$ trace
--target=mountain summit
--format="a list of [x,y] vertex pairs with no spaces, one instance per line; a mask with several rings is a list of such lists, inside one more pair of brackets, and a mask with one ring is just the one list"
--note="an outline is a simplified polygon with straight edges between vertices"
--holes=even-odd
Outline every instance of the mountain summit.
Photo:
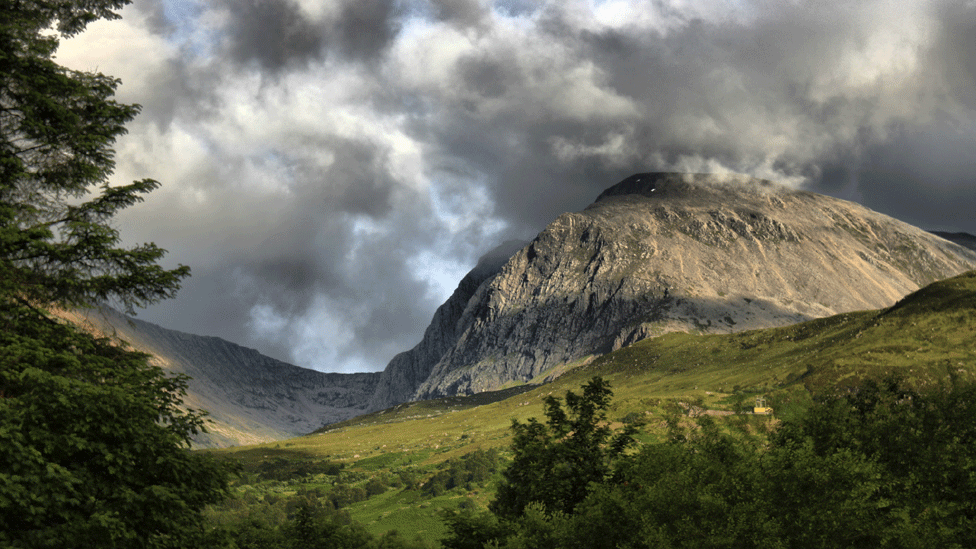
[[976,253],[915,227],[850,202],[747,177],[706,174],[646,173],[631,176],[603,192],[594,203],[581,212],[562,214],[530,243],[510,255],[493,253],[463,279],[452,297],[439,309],[420,344],[394,358],[382,374],[369,408],[380,409],[408,400],[479,392],[546,377],[564,366],[648,337],[674,331],[721,333],[789,324],[848,311],[886,307],[923,285],[976,267]]

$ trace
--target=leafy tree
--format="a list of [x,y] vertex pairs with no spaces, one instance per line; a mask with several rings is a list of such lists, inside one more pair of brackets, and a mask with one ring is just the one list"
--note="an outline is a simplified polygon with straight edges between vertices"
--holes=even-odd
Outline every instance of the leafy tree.
[[369,548],[375,541],[362,525],[354,521],[346,514],[329,507],[321,507],[303,506],[296,515],[295,520],[286,527],[286,538],[291,538],[295,542],[294,546],[304,549],[352,549]]
[[[118,211],[137,202],[159,184],[149,179],[114,188],[106,182],[114,167],[112,144],[140,108],[113,101],[118,81],[105,75],[69,70],[53,62],[60,38],[76,34],[98,18],[114,19],[127,0],[0,1],[0,547],[188,547],[197,539],[201,507],[222,497],[229,467],[187,451],[191,439],[203,426],[203,414],[181,409],[187,378],[169,376],[148,362],[148,356],[73,328],[48,312],[51,308],[88,307],[114,302],[128,311],[173,295],[190,269],[182,266],[168,271],[156,263],[165,252],[151,243],[125,249],[110,222]],[[86,196],[97,187],[96,197]]]
[[[879,383],[869,381],[854,390],[817,399],[806,409],[783,421],[770,436],[743,436],[704,415],[695,418],[696,427],[685,430],[675,412],[669,416],[669,432],[666,443],[643,446],[638,453],[613,456],[612,466],[590,480],[582,498],[569,505],[566,500],[551,500],[552,494],[577,494],[564,486],[576,480],[560,472],[574,426],[566,426],[581,417],[599,417],[580,407],[580,397],[567,398],[571,414],[563,415],[558,403],[548,405],[549,426],[516,423],[516,460],[506,472],[506,490],[492,506],[493,513],[456,512],[446,515],[450,535],[441,542],[448,548],[488,547],[615,548],[775,548],[786,549],[877,547],[881,548],[976,547],[976,384],[954,384],[918,392],[892,380]],[[595,409],[605,408],[599,379],[590,384]],[[512,484],[524,478],[527,488],[517,491]],[[510,511],[526,501],[519,514]]]
[[[807,413],[783,425],[773,436],[773,455],[794,453],[811,457],[797,460],[784,455],[768,469],[784,480],[778,488],[784,493],[770,495],[781,502],[776,508],[785,523],[805,522],[800,504],[789,496],[805,486],[818,501],[830,494],[844,502],[820,506],[837,517],[823,526],[833,528],[845,521],[854,524],[845,532],[838,528],[829,535],[839,540],[854,533],[871,543],[903,547],[976,547],[976,384],[955,383],[919,392],[895,378],[880,382],[868,381],[852,393],[820,399]],[[844,463],[843,471],[863,471],[859,478],[844,487],[840,473],[828,483],[815,484],[819,462]],[[811,508],[816,502],[801,502]]]
[[207,508],[208,525],[204,547],[235,549],[311,549],[321,547],[332,549],[428,549],[428,545],[418,537],[411,539],[394,530],[387,532],[380,536],[373,536],[345,510],[337,509],[319,489],[301,487],[295,495],[274,497],[269,491],[265,493],[262,502],[250,491],[245,495],[238,494],[217,505]]
[[594,377],[584,386],[581,396],[567,390],[564,409],[558,398],[548,396],[543,406],[547,418],[545,426],[532,417],[527,423],[512,420],[514,461],[503,471],[503,480],[490,507],[491,511],[504,518],[519,517],[530,502],[540,502],[547,513],[557,512],[570,513],[586,496],[592,483],[603,483],[611,473],[614,461],[622,455],[625,449],[634,443],[639,426],[631,423],[616,433],[607,425],[606,412],[612,397],[609,383],[599,377]]
[[[727,434],[708,416],[697,418],[698,428],[688,433],[673,432],[669,443],[646,446],[617,466],[613,482],[597,485],[557,532],[554,547],[671,547],[720,548],[957,547],[974,547],[976,539],[976,386],[972,385],[917,392],[895,381],[869,382],[851,393],[822,397],[806,411],[782,423],[765,448],[757,446],[758,439],[745,439]],[[520,523],[512,531],[521,532]]]
[[462,509],[458,511],[449,510],[444,513],[443,517],[448,529],[448,536],[440,541],[442,546],[448,549],[481,549],[498,540],[503,538],[512,531],[512,525],[503,523],[495,514],[484,512],[477,512],[471,509]]
[[[120,104],[112,99],[119,81],[108,76],[65,69],[52,60],[60,37],[80,33],[86,24],[99,18],[118,18],[112,10],[122,7],[129,0],[90,0],[83,2],[59,0],[45,2],[7,1],[0,4],[0,286],[7,299],[30,303],[82,306],[113,299],[127,310],[172,296],[190,270],[183,266],[169,271],[156,264],[165,252],[151,243],[128,249],[118,248],[119,234],[108,222],[120,210],[142,200],[142,196],[159,185],[151,179],[113,188],[106,182],[114,167],[112,143],[125,132],[124,124],[138,114],[139,106]],[[82,201],[96,185],[101,193],[91,200]],[[47,33],[53,26],[60,34]]]
[[342,508],[354,503],[364,501],[368,498],[368,494],[365,488],[358,486],[354,486],[343,483],[338,483],[333,486],[328,495],[329,500],[331,501],[335,508]]
[[374,477],[368,481],[364,487],[369,498],[386,492],[389,487],[383,479]]
[[[701,416],[696,419],[698,427],[687,434],[675,424],[668,443],[648,445],[618,465],[614,482],[597,486],[577,508],[566,524],[562,547],[597,548],[654,548],[658,547],[721,548],[778,547],[769,532],[779,533],[765,516],[764,504],[757,491],[763,481],[758,468],[758,455],[754,447],[723,432],[710,416]],[[759,538],[765,543],[754,543]]]
[[[634,443],[640,424],[632,423],[617,432],[609,427],[606,416],[612,394],[609,383],[599,377],[593,377],[584,387],[581,395],[567,390],[564,409],[561,400],[550,396],[544,402],[546,425],[532,418],[526,423],[512,420],[514,459],[502,473],[503,479],[487,513],[466,509],[447,512],[444,517],[450,534],[440,542],[447,549],[470,549],[490,546],[505,547],[562,547],[558,540],[567,517],[587,496],[590,490],[609,480],[615,463],[623,457],[623,452]],[[473,454],[467,464],[476,466],[483,461],[494,461],[494,456]]]
[[422,493],[431,496],[439,496],[450,490],[461,487],[468,490],[487,481],[496,470],[498,461],[498,450],[492,449],[487,451],[479,449],[463,456],[449,460],[445,463],[446,467],[434,475],[423,485]]

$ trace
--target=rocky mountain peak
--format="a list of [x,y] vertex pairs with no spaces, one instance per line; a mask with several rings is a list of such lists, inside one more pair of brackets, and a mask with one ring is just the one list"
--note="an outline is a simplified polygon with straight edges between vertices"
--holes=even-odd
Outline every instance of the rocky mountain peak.
[[676,172],[653,172],[635,174],[608,188],[599,195],[594,204],[614,197],[633,196],[665,200],[693,200],[738,197],[749,195],[756,197],[789,192],[786,188],[768,181],[735,174],[680,173]]
[[843,312],[884,307],[926,284],[976,267],[976,253],[857,204],[742,176],[703,174],[650,173],[633,175],[606,190],[586,210],[560,215],[529,244],[516,250],[507,260],[476,268],[437,313],[423,340],[415,348],[396,357],[384,372],[370,408],[377,409],[406,400],[478,392],[554,375],[569,365],[639,340],[672,331],[718,333],[789,324]]

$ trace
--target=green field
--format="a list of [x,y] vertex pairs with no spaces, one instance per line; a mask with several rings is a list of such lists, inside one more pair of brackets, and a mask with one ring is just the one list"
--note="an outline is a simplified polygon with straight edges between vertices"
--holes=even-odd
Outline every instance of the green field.
[[[716,416],[728,426],[762,432],[810,401],[812,394],[848,390],[866,379],[897,375],[916,386],[944,383],[951,377],[967,380],[976,379],[976,272],[969,273],[928,286],[884,310],[849,313],[787,327],[721,335],[670,334],[643,341],[588,362],[546,385],[516,387],[493,393],[409,403],[327,427],[311,435],[273,443],[212,451],[217,456],[242,460],[246,472],[234,489],[260,503],[267,494],[290,495],[313,488],[325,494],[336,484],[360,488],[372,482],[374,495],[343,507],[374,534],[395,529],[412,537],[415,533],[432,543],[445,531],[440,519],[440,509],[486,505],[492,494],[492,479],[435,496],[423,493],[424,483],[451,462],[476,450],[500,449],[502,463],[510,441],[511,421],[543,416],[542,402],[547,395],[560,396],[598,375],[609,381],[615,394],[609,416],[615,421],[639,419],[645,423],[643,443],[653,443],[664,430],[664,414],[669,410],[687,410],[691,415],[709,410],[731,414]],[[736,414],[750,407],[756,396],[763,396],[775,410],[773,417]],[[268,479],[267,471],[280,470],[279,479]],[[333,471],[314,472],[331,463]]]

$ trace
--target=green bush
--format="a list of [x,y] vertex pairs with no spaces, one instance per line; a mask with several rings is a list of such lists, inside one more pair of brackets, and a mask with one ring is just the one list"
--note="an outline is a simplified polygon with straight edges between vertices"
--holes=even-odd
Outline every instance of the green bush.
[[462,488],[466,490],[472,490],[486,482],[498,469],[499,455],[497,449],[485,450],[480,449],[458,458],[449,460],[444,464],[444,468],[433,475],[421,488],[422,493],[432,497],[436,497],[456,488]]

